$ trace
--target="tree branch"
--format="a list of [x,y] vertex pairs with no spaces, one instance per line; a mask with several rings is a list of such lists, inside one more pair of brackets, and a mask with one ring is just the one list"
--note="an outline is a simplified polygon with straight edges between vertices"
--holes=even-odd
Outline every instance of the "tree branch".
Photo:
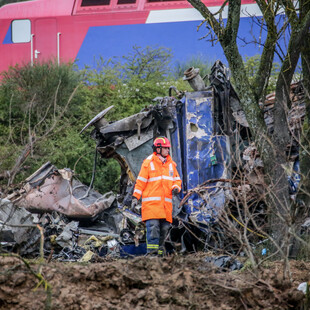
[[241,0],[235,0],[229,2],[228,10],[228,14],[226,28],[224,34],[224,41],[228,43],[229,42],[236,42],[236,40],[238,33],[240,20]]
[[262,12],[267,25],[267,37],[264,46],[258,70],[254,79],[254,90],[255,96],[257,101],[264,98],[265,94],[268,84],[272,68],[275,51],[277,40],[278,39],[277,30],[275,23],[275,13],[273,9],[273,1],[267,5],[267,3],[263,0],[258,0],[256,1]]
[[199,0],[188,0],[189,3],[200,12],[212,29],[219,39],[222,38],[223,32],[224,34],[224,29],[216,19],[214,16],[206,6],[206,5]]

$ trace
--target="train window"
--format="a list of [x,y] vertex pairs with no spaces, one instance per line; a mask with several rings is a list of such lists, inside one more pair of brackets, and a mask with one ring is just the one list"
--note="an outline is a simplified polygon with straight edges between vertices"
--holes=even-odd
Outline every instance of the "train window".
[[118,0],[117,4],[121,5],[122,4],[132,4],[136,3],[136,0]]
[[12,23],[12,42],[15,43],[23,43],[30,42],[31,34],[31,24],[30,20],[13,20]]
[[82,0],[81,7],[86,6],[95,6],[108,5],[110,4],[110,0]]

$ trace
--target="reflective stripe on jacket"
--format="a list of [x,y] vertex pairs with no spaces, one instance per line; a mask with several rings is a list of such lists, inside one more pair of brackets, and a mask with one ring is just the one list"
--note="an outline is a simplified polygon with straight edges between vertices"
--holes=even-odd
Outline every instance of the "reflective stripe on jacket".
[[156,153],[154,153],[144,160],[138,177],[137,178],[133,195],[139,200],[142,194],[142,219],[143,221],[151,219],[160,219],[165,218],[168,222],[172,223],[172,189],[176,187],[181,191],[181,180],[176,168],[176,164],[168,154],[165,164],[161,162]]

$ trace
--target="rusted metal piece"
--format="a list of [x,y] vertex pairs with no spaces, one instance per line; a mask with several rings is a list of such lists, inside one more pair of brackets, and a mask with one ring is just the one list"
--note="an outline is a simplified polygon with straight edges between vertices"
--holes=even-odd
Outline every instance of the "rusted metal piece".
[[184,73],[183,81],[184,80],[188,81],[188,82],[195,92],[196,91],[201,91],[205,90],[206,87],[204,82],[199,73],[199,68],[189,67]]
[[115,198],[113,194],[109,193],[105,194],[104,196],[93,190],[90,190],[88,197],[83,197],[89,188],[77,180],[73,178],[74,173],[69,169],[65,169],[59,170],[49,163],[48,163],[43,166],[34,174],[29,178],[23,188],[20,192],[20,196],[15,197],[13,201],[18,206],[24,207],[31,212],[41,213],[57,211],[71,218],[83,219],[84,218],[94,218],[104,210],[110,207]]

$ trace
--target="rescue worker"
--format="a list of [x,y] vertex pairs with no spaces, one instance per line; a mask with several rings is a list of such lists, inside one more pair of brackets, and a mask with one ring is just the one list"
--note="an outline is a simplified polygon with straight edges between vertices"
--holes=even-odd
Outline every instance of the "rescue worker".
[[158,253],[159,256],[163,255],[164,245],[165,240],[172,222],[172,195],[177,195],[181,190],[181,180],[176,168],[176,164],[169,155],[169,151],[171,146],[169,140],[165,137],[159,137],[154,140],[153,147],[154,152],[143,161],[140,172],[137,178],[132,200],[131,209],[136,207],[141,196],[142,196],[142,221],[145,221],[146,225],[147,253]]

